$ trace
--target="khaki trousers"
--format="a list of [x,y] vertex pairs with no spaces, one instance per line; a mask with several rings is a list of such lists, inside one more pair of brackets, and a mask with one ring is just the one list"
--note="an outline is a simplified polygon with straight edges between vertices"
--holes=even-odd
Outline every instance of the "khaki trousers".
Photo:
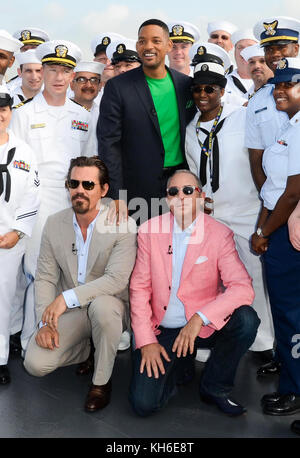
[[26,351],[24,363],[25,369],[32,375],[40,377],[48,374],[61,367],[79,363],[87,359],[90,351],[90,337],[92,337],[95,348],[95,352],[94,356],[95,364],[93,378],[93,384],[98,385],[103,385],[107,383],[111,376],[118,347],[123,330],[126,326],[125,322],[126,308],[123,302],[119,299],[113,296],[99,296],[86,308],[78,308],[70,310],[61,315],[58,322],[59,342],[59,347],[53,350],[41,348],[36,342],[35,338],[38,331],[31,337]]

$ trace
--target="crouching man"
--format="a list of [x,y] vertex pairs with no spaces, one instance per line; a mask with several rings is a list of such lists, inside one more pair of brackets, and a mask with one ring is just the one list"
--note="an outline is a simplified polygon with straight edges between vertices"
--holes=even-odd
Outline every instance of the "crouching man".
[[71,160],[66,184],[72,203],[72,207],[50,216],[44,228],[35,282],[36,311],[39,327],[31,338],[26,352],[24,364],[27,371],[34,376],[44,376],[59,367],[84,362],[90,354],[90,336],[95,347],[94,358],[94,370],[92,382],[85,404],[85,410],[92,412],[104,407],[110,402],[111,386],[111,376],[118,347],[122,332],[127,327],[128,309],[127,301],[129,278],[134,265],[136,253],[136,226],[132,219],[118,226],[106,225],[107,207],[101,200],[107,193],[109,186],[109,181],[107,169],[103,162],[96,157],[79,157]]

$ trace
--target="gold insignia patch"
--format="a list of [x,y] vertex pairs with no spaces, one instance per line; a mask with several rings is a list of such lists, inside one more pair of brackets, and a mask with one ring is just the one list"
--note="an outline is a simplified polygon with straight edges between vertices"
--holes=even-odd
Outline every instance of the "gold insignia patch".
[[172,32],[174,36],[182,36],[184,28],[182,27],[184,26],[178,25],[174,25],[172,28]]
[[117,46],[117,53],[120,54],[124,53],[125,49],[125,45],[121,44]]
[[206,53],[206,48],[204,46],[200,46],[197,50],[197,54],[200,55],[202,55]]
[[265,29],[265,34],[270,36],[274,36],[276,32],[276,29],[278,25],[278,21],[276,19],[274,22],[270,23],[263,23],[263,25]]
[[55,47],[56,58],[57,57],[62,58],[66,58],[67,54],[68,54],[68,50],[67,46],[63,45],[59,45]]
[[287,67],[287,63],[286,59],[281,59],[278,63],[277,68],[281,70]]
[[106,46],[109,44],[110,44],[111,41],[109,37],[108,38],[107,36],[102,39],[102,44]]
[[31,36],[31,32],[29,30],[25,30],[21,32],[21,37],[23,41],[25,41],[30,40]]

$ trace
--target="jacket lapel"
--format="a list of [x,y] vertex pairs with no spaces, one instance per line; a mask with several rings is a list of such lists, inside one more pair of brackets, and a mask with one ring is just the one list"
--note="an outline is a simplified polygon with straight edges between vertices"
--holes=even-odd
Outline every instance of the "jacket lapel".
[[181,284],[188,275],[194,266],[196,261],[200,254],[200,247],[203,247],[204,238],[205,215],[201,214],[198,217],[189,242],[184,260],[181,278]]
[[74,229],[73,224],[73,211],[71,208],[67,213],[62,221],[62,223],[64,226],[63,230],[61,231],[62,243],[65,254],[65,257],[74,285],[78,285],[78,265],[76,253],[74,253],[74,247],[76,250],[76,238]]

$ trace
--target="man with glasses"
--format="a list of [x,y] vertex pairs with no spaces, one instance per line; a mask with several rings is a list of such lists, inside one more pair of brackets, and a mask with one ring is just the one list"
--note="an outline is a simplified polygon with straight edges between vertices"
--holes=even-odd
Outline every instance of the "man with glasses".
[[231,398],[235,374],[240,360],[254,340],[260,320],[251,306],[254,296],[251,280],[237,253],[231,230],[202,212],[204,195],[197,176],[186,170],[178,170],[167,182],[167,201],[171,212],[145,222],[139,229],[137,258],[130,282],[131,321],[136,348],[133,354],[133,375],[130,391],[130,401],[136,413],[141,416],[146,416],[160,410],[176,392],[176,384],[186,384],[193,375],[193,363],[197,348],[213,348],[212,352],[201,377],[199,389],[201,400],[216,405],[225,415],[238,416],[247,410]]
[[29,343],[24,362],[25,367],[30,374],[37,376],[44,376],[57,368],[85,361],[90,352],[90,337],[92,337],[95,349],[93,378],[85,404],[85,411],[94,412],[103,408],[109,403],[111,391],[111,376],[118,347],[122,332],[126,327],[128,319],[128,280],[135,262],[136,248],[136,226],[132,218],[119,226],[106,224],[107,208],[102,201],[109,188],[109,180],[106,165],[97,157],[79,157],[71,160],[66,182],[73,208],[64,210],[49,217],[44,228],[35,282],[38,326]]

